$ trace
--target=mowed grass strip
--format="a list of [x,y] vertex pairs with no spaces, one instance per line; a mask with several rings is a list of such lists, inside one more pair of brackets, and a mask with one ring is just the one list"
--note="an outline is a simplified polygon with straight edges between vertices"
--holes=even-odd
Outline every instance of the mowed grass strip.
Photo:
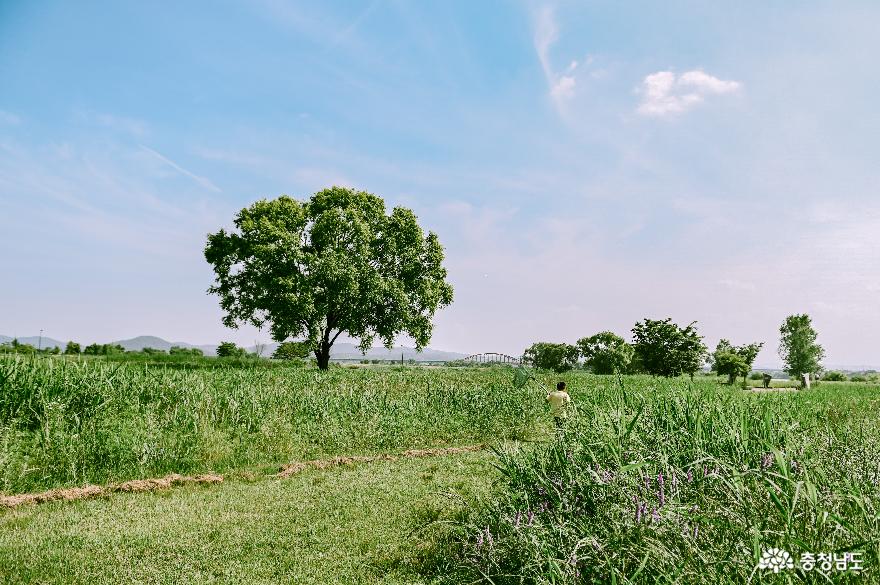
[[410,458],[322,470],[308,470],[287,479],[267,479],[254,482],[232,481],[209,487],[192,486],[164,492],[113,495],[106,498],[76,502],[59,502],[5,512],[0,515],[0,582],[5,583],[341,583],[427,583],[433,578],[422,574],[435,554],[421,526],[453,516],[465,501],[472,501],[486,493],[495,473],[490,452],[470,452],[430,458]]

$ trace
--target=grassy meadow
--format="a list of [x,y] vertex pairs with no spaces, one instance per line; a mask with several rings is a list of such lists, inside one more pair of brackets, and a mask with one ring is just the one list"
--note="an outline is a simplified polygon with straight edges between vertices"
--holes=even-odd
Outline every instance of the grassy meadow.
[[[611,583],[880,582],[880,387],[866,384],[822,383],[808,391],[750,392],[707,377],[666,379],[643,376],[595,376],[580,371],[564,374],[577,409],[562,433],[555,433],[542,399],[557,375],[542,375],[518,390],[511,368],[333,368],[329,371],[286,367],[172,367],[154,364],[0,356],[0,490],[11,493],[180,473],[211,471],[227,475],[223,484],[22,507],[0,513],[0,582],[64,583],[177,582],[252,583]],[[484,443],[490,449],[439,457],[372,462],[321,470],[312,468],[285,480],[269,476],[284,462],[341,455],[397,453],[406,449]],[[754,569],[762,551],[771,547],[800,552],[860,552],[862,573],[785,571],[777,575]]]

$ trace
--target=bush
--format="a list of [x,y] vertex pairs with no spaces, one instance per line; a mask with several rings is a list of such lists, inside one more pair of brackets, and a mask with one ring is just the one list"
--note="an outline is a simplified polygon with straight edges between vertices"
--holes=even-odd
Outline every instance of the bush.
[[844,373],[837,371],[829,371],[822,376],[821,380],[826,381],[837,381],[842,382],[848,380],[848,377]]
[[750,374],[749,377],[750,380],[763,380],[763,372],[761,372],[755,371]]

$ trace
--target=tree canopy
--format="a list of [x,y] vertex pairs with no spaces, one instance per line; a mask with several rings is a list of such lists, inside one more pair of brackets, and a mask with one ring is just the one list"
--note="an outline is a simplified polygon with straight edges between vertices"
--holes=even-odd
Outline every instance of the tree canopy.
[[305,359],[312,351],[310,342],[283,342],[277,347],[272,356],[273,359],[286,360]]
[[602,374],[624,373],[628,371],[633,358],[633,348],[621,337],[608,330],[579,340],[577,345],[581,355],[585,360],[585,364],[593,373]]
[[721,339],[712,355],[712,369],[720,375],[728,375],[728,381],[731,385],[736,378],[741,376],[745,379],[750,371],[755,360],[764,343],[755,343],[734,347],[728,339]]
[[780,328],[781,339],[779,349],[779,356],[783,361],[787,373],[800,381],[803,374],[815,373],[822,370],[821,362],[824,358],[824,349],[816,341],[818,332],[812,327],[811,318],[807,314],[789,315]]
[[632,330],[634,352],[644,370],[650,374],[670,377],[685,374],[693,375],[704,365],[708,351],[696,329],[694,322],[683,328],[672,322],[671,317],[663,320],[646,319],[636,324]]
[[377,337],[389,349],[397,335],[405,333],[413,339],[418,350],[427,345],[432,333],[434,312],[452,303],[453,291],[443,266],[444,252],[436,233],[424,233],[411,209],[396,207],[387,215],[384,201],[376,195],[343,187],[331,187],[315,194],[305,203],[287,196],[256,202],[236,215],[232,233],[222,229],[209,236],[204,255],[213,268],[216,279],[208,291],[219,296],[226,326],[235,327],[243,323],[270,328],[272,339],[281,342],[295,337],[308,341],[320,368],[327,368],[331,346],[342,333],[359,340],[362,351],[367,351]]
[[561,343],[537,342],[525,350],[523,356],[524,362],[532,364],[535,368],[551,370],[559,373],[570,370],[577,366],[579,353],[578,348],[569,344]]

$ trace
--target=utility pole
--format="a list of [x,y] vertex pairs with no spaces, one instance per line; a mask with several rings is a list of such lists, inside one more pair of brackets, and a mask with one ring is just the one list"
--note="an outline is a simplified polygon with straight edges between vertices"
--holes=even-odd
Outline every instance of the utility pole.
[[43,329],[40,329],[38,345],[38,351],[42,350],[41,349],[41,345]]

